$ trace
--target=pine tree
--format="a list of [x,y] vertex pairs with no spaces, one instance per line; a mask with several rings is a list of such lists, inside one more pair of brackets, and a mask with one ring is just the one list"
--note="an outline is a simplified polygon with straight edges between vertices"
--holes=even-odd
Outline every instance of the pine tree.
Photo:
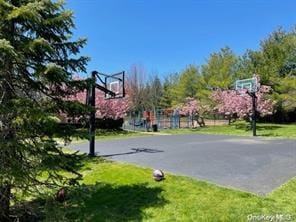
[[198,85],[199,79],[199,72],[198,67],[191,65],[190,65],[181,73],[180,77],[179,82],[176,88],[177,100],[179,102],[183,102],[185,98],[190,97],[195,98],[197,94]]
[[202,66],[202,74],[204,83],[206,88],[210,88],[211,89],[216,88],[225,89],[229,89],[237,78],[237,73],[238,59],[237,57],[229,47],[224,47],[226,48],[223,48],[218,52],[211,54],[206,64]]
[[163,85],[162,95],[160,99],[160,107],[165,109],[170,108],[172,108],[173,104],[177,99],[177,87],[179,80],[179,74],[177,73],[173,73],[175,74],[171,74],[165,78]]
[[295,116],[296,108],[296,82],[295,78],[296,74],[296,29],[295,27],[290,31],[286,31],[281,28],[271,33],[266,39],[261,42],[259,51],[248,50],[241,59],[240,63],[239,72],[245,74],[244,78],[250,77],[253,73],[257,73],[260,77],[261,84],[269,85],[273,88],[273,92],[272,96],[275,101],[277,101],[276,109],[280,115],[280,119],[286,119],[282,117],[291,112],[291,116]]
[[162,85],[160,79],[156,76],[155,76],[152,81],[150,87],[150,94],[149,92],[151,99],[152,110],[159,109],[160,107],[160,103],[163,91]]
[[[65,154],[53,138],[59,136],[66,137],[69,131],[60,129],[55,115],[60,112],[70,112],[81,113],[86,110],[84,105],[69,101],[64,101],[60,98],[86,87],[86,83],[81,81],[74,81],[71,74],[75,72],[86,72],[85,68],[88,58],[78,56],[80,50],[86,43],[86,39],[80,39],[72,42],[73,12],[64,9],[62,1],[38,0],[0,0],[0,116],[0,221],[8,221],[12,192],[33,192],[45,186],[55,187],[67,184],[80,177],[76,170],[79,157],[74,154]],[[72,176],[61,175],[62,170],[70,171]],[[47,172],[40,177],[41,173]]]
[[170,92],[170,83],[168,79],[169,78],[166,78],[163,84],[163,91],[162,96],[160,100],[160,107],[166,109],[166,108],[170,108],[172,105],[172,100]]

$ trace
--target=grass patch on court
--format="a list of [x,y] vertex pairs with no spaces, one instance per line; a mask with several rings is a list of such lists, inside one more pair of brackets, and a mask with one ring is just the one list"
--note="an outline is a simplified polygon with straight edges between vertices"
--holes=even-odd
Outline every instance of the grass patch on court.
[[69,199],[64,203],[55,202],[52,198],[35,200],[33,205],[38,206],[38,212],[43,214],[44,221],[157,221],[247,221],[249,215],[257,216],[260,215],[284,215],[292,221],[296,221],[296,180],[294,179],[267,196],[261,196],[236,190],[226,188],[205,182],[192,179],[187,177],[177,176],[166,173],[166,179],[161,182],[155,182],[151,176],[152,170],[127,164],[104,161],[97,159],[93,159],[85,165],[81,172],[85,176],[80,186],[75,187],[68,192]]
[[[240,121],[240,122],[233,123],[230,125],[212,126],[208,126],[200,128],[188,129],[161,129],[160,132],[171,134],[192,134],[196,133],[207,134],[226,135],[245,136],[252,136],[252,131],[250,127],[250,123]],[[296,138],[296,124],[277,124],[261,123],[257,123],[257,135],[261,137],[266,137],[287,138]]]

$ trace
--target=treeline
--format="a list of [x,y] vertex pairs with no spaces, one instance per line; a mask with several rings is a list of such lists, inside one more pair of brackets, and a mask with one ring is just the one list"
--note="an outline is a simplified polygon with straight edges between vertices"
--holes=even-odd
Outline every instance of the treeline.
[[252,50],[248,49],[242,56],[236,55],[230,47],[224,47],[219,51],[211,54],[204,65],[199,66],[189,65],[179,73],[174,73],[167,76],[161,81],[159,77],[155,76],[147,80],[143,68],[135,66],[131,70],[129,74],[129,83],[131,87],[133,105],[132,110],[137,111],[152,109],[159,109],[172,108],[185,101],[186,97],[192,97],[198,100],[202,104],[208,105],[213,102],[209,98],[213,90],[218,89],[233,89],[235,80],[239,79],[250,78],[256,73],[260,78],[262,84],[271,86],[273,90],[271,97],[276,103],[275,107],[276,113],[268,120],[275,121],[295,121],[296,117],[296,26],[292,30],[286,31],[281,28],[273,32],[265,39],[261,41],[259,50]]

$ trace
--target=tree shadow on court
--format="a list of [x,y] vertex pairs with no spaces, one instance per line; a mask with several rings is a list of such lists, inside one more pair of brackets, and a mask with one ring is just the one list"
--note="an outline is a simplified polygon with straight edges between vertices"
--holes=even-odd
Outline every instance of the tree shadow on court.
[[31,208],[31,211],[38,213],[38,220],[51,221],[101,221],[141,221],[145,218],[146,219],[150,217],[143,212],[144,208],[153,207],[162,207],[166,202],[161,196],[162,189],[157,187],[150,187],[146,184],[116,186],[109,184],[102,184],[98,183],[94,185],[83,185],[75,187],[68,191],[67,200],[63,203],[56,202],[53,197],[47,198],[40,198],[25,204]]

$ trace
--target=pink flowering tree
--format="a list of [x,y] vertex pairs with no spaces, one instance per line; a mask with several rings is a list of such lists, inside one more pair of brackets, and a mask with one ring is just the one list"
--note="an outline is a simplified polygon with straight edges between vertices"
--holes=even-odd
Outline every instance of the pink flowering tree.
[[[115,119],[113,120],[119,119],[125,117],[131,103],[128,94],[129,91],[127,92],[125,97],[124,98],[112,99],[105,99],[105,93],[98,89],[96,89],[96,98],[95,102],[96,114],[96,118],[104,119],[108,118]],[[76,92],[70,96],[68,96],[63,99],[67,100],[72,101],[77,101],[81,103],[86,104],[87,90],[82,90],[84,91]],[[67,119],[67,115],[66,117],[63,113],[60,115],[63,120]],[[76,79],[80,79],[77,75]]]
[[201,127],[205,126],[203,115],[205,113],[209,110],[209,106],[201,103],[197,100],[196,99],[191,97],[187,97],[184,101],[184,103],[183,103],[178,106],[179,112],[181,115],[190,116],[192,121],[192,125],[194,125],[193,122],[196,121]]
[[179,113],[182,115],[194,115],[199,112],[200,108],[199,104],[198,104],[197,100],[191,97],[188,97],[184,100],[186,101],[178,106],[179,110]]
[[106,118],[117,119],[125,117],[130,106],[130,103],[128,95],[125,96],[127,97],[115,99],[110,99],[106,100],[104,95],[101,91],[97,90],[96,91],[96,98],[95,105],[97,110],[96,113],[97,118]]
[[[96,89],[96,98],[95,102],[96,112],[96,118],[102,118],[102,119],[106,118],[117,119],[122,118],[125,116],[130,104],[128,97],[116,99],[110,99],[106,100],[105,97],[104,93],[98,89]],[[79,92],[70,96],[65,99],[73,101],[78,101],[81,103],[86,103],[86,90]]]
[[[216,109],[219,113],[222,113],[229,117],[229,120],[234,117],[249,119],[251,115],[252,111],[252,99],[250,95],[245,91],[239,93],[234,90],[217,90],[212,93],[212,97],[216,104],[217,104]],[[261,86],[259,90],[256,94],[257,98],[256,100],[257,106],[256,110],[259,115],[263,116],[272,114],[274,111],[274,102],[266,97],[266,93],[271,89],[266,86]]]

